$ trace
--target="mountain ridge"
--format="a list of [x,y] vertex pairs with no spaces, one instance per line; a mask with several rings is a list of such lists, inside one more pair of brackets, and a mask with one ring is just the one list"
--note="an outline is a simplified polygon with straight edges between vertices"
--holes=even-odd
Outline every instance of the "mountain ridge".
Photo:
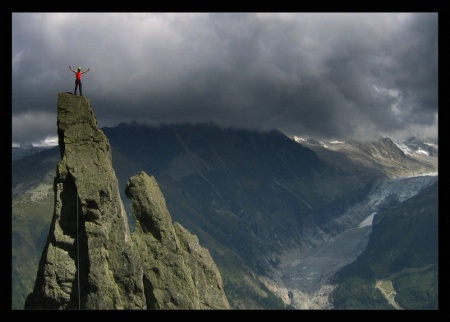
[[323,159],[334,164],[344,167],[355,166],[361,166],[366,169],[368,168],[375,172],[382,173],[391,178],[407,177],[437,173],[438,169],[438,152],[437,139],[428,138],[420,140],[414,137],[401,141],[387,137],[379,137],[378,139],[370,141],[359,141],[353,140],[347,141],[306,139],[295,136],[290,136],[293,140],[310,148],[316,152]]

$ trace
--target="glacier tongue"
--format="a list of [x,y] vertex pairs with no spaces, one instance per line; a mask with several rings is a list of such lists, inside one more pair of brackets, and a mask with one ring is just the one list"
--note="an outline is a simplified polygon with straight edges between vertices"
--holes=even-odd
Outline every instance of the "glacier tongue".
[[377,205],[389,196],[395,195],[398,201],[402,202],[410,198],[415,195],[423,189],[429,186],[434,183],[438,180],[438,175],[420,175],[422,176],[397,178],[383,181],[381,185],[371,193],[370,198],[369,204],[374,206]]

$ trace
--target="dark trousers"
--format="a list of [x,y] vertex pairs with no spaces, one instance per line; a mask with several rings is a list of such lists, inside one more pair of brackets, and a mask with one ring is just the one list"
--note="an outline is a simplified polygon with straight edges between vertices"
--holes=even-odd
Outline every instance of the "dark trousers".
[[75,84],[74,95],[78,94],[77,93],[77,88],[79,88],[80,94],[81,97],[82,95],[82,85],[81,81],[77,80],[75,80]]

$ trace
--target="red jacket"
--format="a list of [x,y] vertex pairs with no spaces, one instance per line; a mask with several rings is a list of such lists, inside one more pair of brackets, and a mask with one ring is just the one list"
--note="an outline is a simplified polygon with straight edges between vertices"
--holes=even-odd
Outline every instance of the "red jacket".
[[81,81],[82,72],[80,71],[81,72],[76,72],[76,80]]

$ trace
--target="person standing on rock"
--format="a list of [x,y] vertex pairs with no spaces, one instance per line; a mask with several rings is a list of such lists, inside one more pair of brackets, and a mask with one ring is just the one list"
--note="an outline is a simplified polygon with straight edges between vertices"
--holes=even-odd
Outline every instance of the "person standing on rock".
[[80,68],[79,66],[77,71],[73,70],[69,65],[69,68],[72,72],[76,74],[75,83],[74,95],[78,94],[77,93],[77,88],[79,88],[80,94],[80,96],[84,96],[82,94],[82,85],[81,80],[82,74],[86,73],[91,70],[89,69],[88,69],[85,71],[81,71],[81,66]]

